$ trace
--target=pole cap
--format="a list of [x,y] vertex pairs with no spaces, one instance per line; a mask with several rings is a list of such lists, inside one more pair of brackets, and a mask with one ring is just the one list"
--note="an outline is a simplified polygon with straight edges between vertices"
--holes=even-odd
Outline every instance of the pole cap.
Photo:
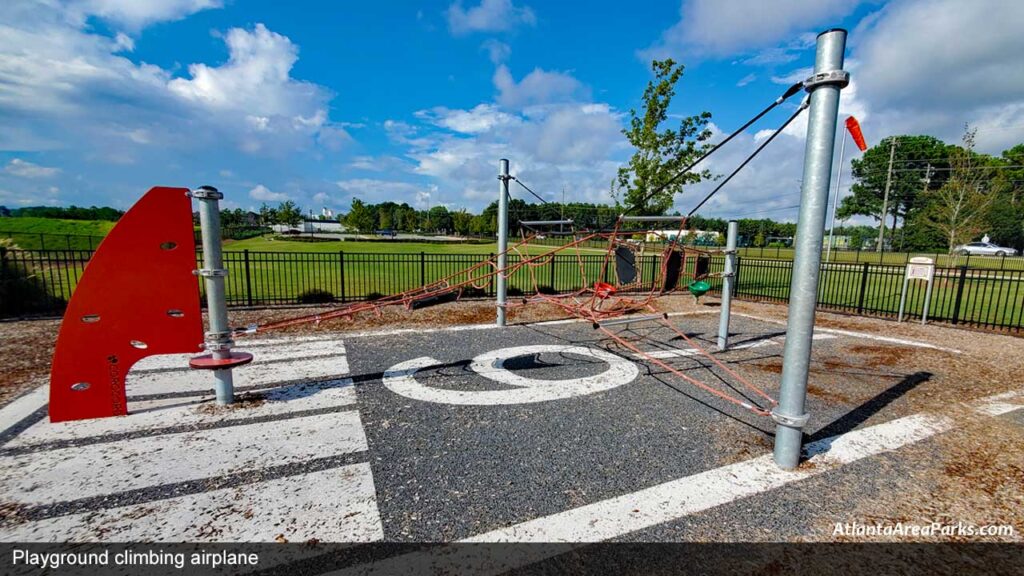
[[209,199],[218,200],[223,199],[224,196],[214,186],[203,185],[193,191],[192,196],[198,199]]

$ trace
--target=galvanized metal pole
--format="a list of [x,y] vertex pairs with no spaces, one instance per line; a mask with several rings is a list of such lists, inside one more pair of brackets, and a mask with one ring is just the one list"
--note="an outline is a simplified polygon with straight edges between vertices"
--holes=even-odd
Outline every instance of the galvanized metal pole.
[[832,249],[835,215],[838,206],[839,194],[843,164],[844,164],[845,146],[847,138],[845,132],[843,132],[840,157],[840,161],[836,171],[837,173],[835,190],[833,194],[832,207],[830,218],[828,241],[826,249],[826,262],[830,262],[831,251]]
[[507,279],[504,274],[507,267],[508,221],[509,171],[509,160],[501,159],[499,163],[499,191],[498,214],[498,251],[497,264],[498,268],[497,281],[497,326],[506,326]]
[[[205,335],[205,346],[211,353],[214,360],[227,360],[231,358],[231,349],[234,344],[227,317],[225,286],[227,271],[223,266],[219,201],[224,196],[217,189],[209,186],[202,186],[192,192],[192,196],[199,201],[199,206],[203,259],[203,268],[197,272],[204,278],[207,301],[209,329]],[[226,405],[234,401],[232,369],[228,368],[214,370],[216,399],[218,404]]]
[[825,219],[827,208],[840,90],[848,84],[849,75],[842,70],[847,32],[842,29],[832,29],[818,35],[814,75],[805,82],[810,95],[810,103],[800,207],[792,278],[779,405],[771,413],[777,424],[774,449],[774,462],[783,469],[794,469],[799,463],[803,437],[803,428],[807,421],[805,405]]
[[720,319],[718,337],[718,347],[720,351],[726,351],[728,344],[728,337],[731,309],[731,302],[735,280],[735,264],[737,249],[738,221],[728,221],[727,234],[720,313]]

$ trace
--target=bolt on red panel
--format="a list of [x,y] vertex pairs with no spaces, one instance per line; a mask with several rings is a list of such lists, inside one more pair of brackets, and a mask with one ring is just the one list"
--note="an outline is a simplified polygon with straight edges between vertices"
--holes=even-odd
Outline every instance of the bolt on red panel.
[[65,312],[57,341],[51,370],[49,414],[52,422],[122,415],[127,414],[125,380],[128,370],[143,357],[161,354],[199,352],[203,341],[203,333],[198,284],[193,272],[197,264],[191,202],[187,188],[155,187],[148,191],[119,221],[99,246],[85,269]]

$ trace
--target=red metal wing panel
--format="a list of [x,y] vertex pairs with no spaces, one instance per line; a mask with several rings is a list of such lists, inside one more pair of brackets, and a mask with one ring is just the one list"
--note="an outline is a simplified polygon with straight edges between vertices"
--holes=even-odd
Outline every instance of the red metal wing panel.
[[125,377],[132,365],[145,356],[161,354],[199,352],[204,341],[197,280],[192,271],[197,267],[189,189],[157,187],[150,190],[124,215],[99,246],[87,266],[69,303],[60,329],[51,370],[49,415],[52,422],[122,415],[126,414]]

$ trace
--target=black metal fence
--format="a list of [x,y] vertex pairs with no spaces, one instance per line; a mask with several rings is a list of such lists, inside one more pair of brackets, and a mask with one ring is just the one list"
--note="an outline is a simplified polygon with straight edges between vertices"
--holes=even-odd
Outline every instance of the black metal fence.
[[[304,253],[225,251],[225,265],[230,271],[225,289],[231,306],[265,306],[349,302],[370,299],[411,289],[452,275],[455,282],[475,277],[463,271],[492,257],[486,254],[462,254]],[[975,269],[962,266],[937,268],[929,308],[929,320],[1019,333],[1024,327],[1024,270]],[[0,317],[52,316],[61,314],[92,253],[84,250],[32,251],[0,249]],[[852,313],[894,317],[898,314],[906,266],[863,262],[822,264],[818,300],[819,308]],[[552,294],[580,289],[584,278],[614,280],[614,270],[603,270],[604,255],[594,253],[582,256],[557,255],[536,268],[523,267],[509,278],[510,296],[533,293],[534,286]],[[739,258],[735,296],[745,299],[784,302],[788,301],[793,270],[791,261],[746,257]],[[924,310],[925,282],[909,282],[905,307],[907,318],[920,318]],[[643,256],[638,262],[640,289],[650,289],[658,270],[657,256]],[[467,296],[494,297],[494,283],[480,281],[480,289],[468,291]],[[710,263],[711,273],[723,270],[723,258],[713,257]],[[490,269],[484,266],[474,275],[477,280]],[[712,279],[712,291],[720,290],[720,280]],[[510,265],[519,259],[510,254]],[[694,272],[692,259],[687,274]]]
[[[835,264],[863,263],[897,265],[906,265],[914,257],[930,257],[936,265],[942,267],[958,267],[965,266],[972,268],[1002,270],[1024,270],[1024,255],[993,255],[950,254],[943,252],[905,252],[840,249],[833,249],[828,260]],[[794,249],[790,247],[772,246],[774,247],[739,247],[740,256],[764,259],[789,260],[793,259]]]

